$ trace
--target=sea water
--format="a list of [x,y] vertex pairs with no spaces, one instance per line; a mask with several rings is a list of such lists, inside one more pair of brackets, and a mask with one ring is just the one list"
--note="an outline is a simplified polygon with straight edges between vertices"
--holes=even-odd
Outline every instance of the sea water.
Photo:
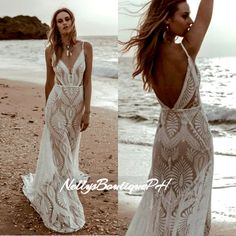
[[[40,84],[45,84],[46,78],[45,49],[47,45],[47,40],[0,40],[0,78],[5,79],[18,80]],[[93,46],[93,75],[92,79],[93,83],[93,90],[92,105],[97,106],[114,109],[117,110],[118,105],[117,101],[118,97],[118,80],[117,82],[118,74],[118,66],[117,37],[115,36],[84,36],[78,39],[90,42]]]

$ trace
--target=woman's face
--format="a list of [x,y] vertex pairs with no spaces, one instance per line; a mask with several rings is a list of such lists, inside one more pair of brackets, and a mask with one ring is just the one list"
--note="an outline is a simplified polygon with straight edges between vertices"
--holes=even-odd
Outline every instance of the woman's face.
[[170,32],[171,32],[176,35],[183,37],[189,30],[191,26],[193,23],[192,19],[190,17],[190,10],[189,5],[185,2],[183,2],[178,4],[177,10],[174,15],[167,20],[167,23],[169,27]]
[[72,26],[72,20],[70,16],[67,12],[63,11],[59,13],[58,13],[56,17],[56,24],[59,31],[61,35],[65,34],[69,34],[71,32]]

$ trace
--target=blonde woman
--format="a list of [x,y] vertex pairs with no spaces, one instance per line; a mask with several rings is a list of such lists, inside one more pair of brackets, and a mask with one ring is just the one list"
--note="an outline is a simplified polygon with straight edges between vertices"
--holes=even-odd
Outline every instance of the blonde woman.
[[67,8],[63,8],[56,11],[53,16],[51,23],[51,27],[48,38],[49,44],[45,51],[47,70],[47,78],[45,88],[46,101],[45,112],[45,123],[40,146],[40,151],[37,166],[36,173],[27,175],[22,177],[24,182],[23,191],[27,198],[30,200],[31,204],[40,215],[46,227],[55,231],[65,233],[77,231],[82,228],[85,223],[85,218],[83,208],[76,191],[69,191],[65,188],[61,189],[66,180],[68,179],[77,181],[89,177],[78,170],[78,157],[80,136],[80,132],[86,130],[89,124],[91,93],[92,47],[90,43],[81,41],[76,38],[75,20],[73,13]]
[[[213,172],[213,149],[212,138],[206,117],[202,108],[199,92],[200,74],[195,63],[196,58],[211,20],[213,7],[213,0],[201,0],[195,22],[191,19],[189,6],[185,0],[153,0],[146,4],[148,8],[135,36],[126,43],[124,49],[126,51],[137,45],[136,60],[136,68],[132,76],[142,75],[145,90],[153,90],[161,106],[161,112],[154,142],[153,150],[152,165],[149,178],[155,178],[162,182],[171,180],[167,188],[159,192],[157,188],[150,188],[145,192],[135,215],[129,227],[126,235],[131,236],[198,236],[209,235],[210,227],[211,195]],[[182,43],[175,43],[177,35],[183,38]]]

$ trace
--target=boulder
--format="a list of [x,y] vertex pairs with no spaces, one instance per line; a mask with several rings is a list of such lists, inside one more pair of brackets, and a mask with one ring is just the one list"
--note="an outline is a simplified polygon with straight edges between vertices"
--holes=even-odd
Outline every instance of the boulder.
[[0,40],[13,39],[46,39],[47,37],[46,33],[49,29],[49,27],[47,24],[43,23],[36,17],[27,16],[19,15],[20,16],[10,17],[6,16],[2,18],[0,18]]

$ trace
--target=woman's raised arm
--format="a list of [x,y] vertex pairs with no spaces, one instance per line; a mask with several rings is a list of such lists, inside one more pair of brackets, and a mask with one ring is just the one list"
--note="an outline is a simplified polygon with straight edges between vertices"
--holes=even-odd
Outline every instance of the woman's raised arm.
[[188,33],[185,36],[183,40],[183,45],[184,43],[187,48],[189,53],[190,54],[194,60],[198,53],[204,38],[207,31],[212,18],[213,6],[214,0],[201,0],[195,21],[192,26]]

